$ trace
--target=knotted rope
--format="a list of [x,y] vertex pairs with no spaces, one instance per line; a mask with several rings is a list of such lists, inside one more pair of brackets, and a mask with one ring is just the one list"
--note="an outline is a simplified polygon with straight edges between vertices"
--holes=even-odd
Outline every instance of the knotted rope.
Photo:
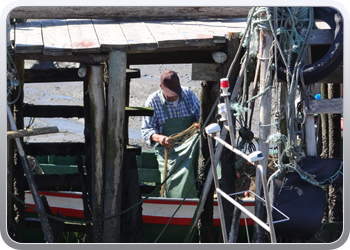
[[[190,127],[183,131],[179,133],[174,134],[168,137],[173,140],[173,146],[182,144],[189,139],[194,135],[195,135],[199,128],[199,127],[198,123],[193,123]],[[164,165],[163,176],[163,180],[165,180],[167,176],[167,169],[169,150],[172,148],[165,148],[164,159]],[[166,188],[166,183],[165,181],[161,188],[160,192],[160,196],[163,197],[164,197],[164,192]]]

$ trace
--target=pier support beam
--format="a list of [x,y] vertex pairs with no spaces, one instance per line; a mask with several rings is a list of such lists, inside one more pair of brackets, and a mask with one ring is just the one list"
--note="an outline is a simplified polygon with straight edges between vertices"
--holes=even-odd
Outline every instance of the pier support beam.
[[[92,219],[95,220],[103,218],[104,171],[105,154],[105,103],[103,77],[103,68],[101,64],[97,66],[88,66],[88,88],[90,103],[91,127],[92,131],[91,140],[91,148],[92,190]],[[93,223],[93,243],[102,242],[103,236],[103,223]]]
[[[105,184],[105,197],[104,216],[106,217],[121,213],[122,181],[122,172],[123,156],[125,147],[124,138],[125,105],[126,81],[126,75],[125,71],[126,67],[126,52],[114,51],[109,53],[109,80],[107,98],[107,107],[108,111],[106,139],[106,161]],[[112,243],[116,243],[120,242],[120,216],[104,221],[104,242]]]

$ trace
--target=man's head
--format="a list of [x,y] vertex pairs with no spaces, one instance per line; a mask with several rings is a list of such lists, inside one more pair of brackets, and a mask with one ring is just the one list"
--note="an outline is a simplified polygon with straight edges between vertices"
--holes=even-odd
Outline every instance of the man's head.
[[161,82],[160,86],[163,92],[163,94],[166,98],[167,100],[172,101],[176,101],[179,96],[181,95],[182,91],[180,83],[179,78],[176,72],[171,70],[166,70],[161,76]]

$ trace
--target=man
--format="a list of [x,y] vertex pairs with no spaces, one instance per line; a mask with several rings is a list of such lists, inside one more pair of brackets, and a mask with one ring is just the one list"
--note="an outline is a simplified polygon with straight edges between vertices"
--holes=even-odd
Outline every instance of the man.
[[195,135],[182,144],[174,146],[173,141],[170,136],[183,131],[199,120],[200,112],[200,107],[199,100],[189,88],[185,87],[181,87],[178,75],[173,70],[166,70],[161,77],[160,90],[150,95],[147,100],[145,106],[154,108],[154,116],[143,117],[141,131],[143,137],[148,144],[155,147],[159,168],[163,180],[163,176],[165,152],[165,148],[169,149],[167,167],[167,176],[172,175],[166,183],[166,187],[164,197],[182,198],[190,191],[188,198],[197,198],[195,185],[191,190],[192,183],[193,185],[197,173],[199,149],[198,146],[198,139],[195,143]]

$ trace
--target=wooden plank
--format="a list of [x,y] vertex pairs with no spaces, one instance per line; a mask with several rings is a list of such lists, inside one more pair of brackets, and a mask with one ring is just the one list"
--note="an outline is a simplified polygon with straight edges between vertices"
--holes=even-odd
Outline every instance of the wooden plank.
[[114,50],[123,51],[128,51],[129,47],[128,43],[120,26],[119,21],[115,20],[102,20],[94,19],[92,20],[100,45],[101,51],[110,51]]
[[307,112],[309,114],[342,114],[343,112],[343,99],[341,98],[335,98],[333,99],[328,99],[314,100],[310,100],[309,108]]
[[58,117],[65,118],[73,118],[71,117],[83,118],[84,116],[84,110],[83,106],[77,106],[59,105],[55,106],[51,105],[26,105],[23,109],[23,116],[26,117],[33,117],[50,118],[54,118]]
[[40,128],[26,129],[14,131],[8,131],[7,134],[7,139],[11,139],[20,138],[27,136],[40,135],[44,134],[57,133],[59,132],[58,128],[55,126],[53,127],[46,127]]
[[72,47],[70,37],[66,20],[52,19],[50,20],[41,20],[42,26],[42,34],[44,46],[43,53],[45,55],[72,55]]
[[[25,104],[24,106],[23,113],[24,117],[30,117],[53,118],[59,117],[64,118],[70,118],[75,117],[80,118],[84,118],[84,106],[55,105],[31,105]],[[143,107],[125,107],[125,116],[153,116],[154,113],[153,108]]]
[[[85,143],[77,142],[52,142],[46,143],[39,142],[41,143],[35,142],[26,142],[25,145],[26,151],[28,155],[35,156],[45,156],[49,155],[62,156],[68,156],[85,155]],[[134,145],[127,145],[127,151],[134,152],[138,155],[141,155],[142,149],[140,146]]]
[[56,143],[58,142],[40,143],[34,142],[28,143],[28,141],[25,145],[26,151],[28,155],[35,156],[51,155],[70,156],[68,155],[73,156],[78,154],[83,155],[85,155],[85,144],[80,142],[72,142]]
[[[65,82],[78,81],[82,81],[82,79],[78,74],[78,68],[56,68],[52,69],[25,69],[25,73],[24,80],[25,78],[25,83],[47,83],[52,81],[53,78],[55,82]],[[129,80],[133,78],[140,78],[140,70],[138,69],[126,69],[126,79]]]
[[91,21],[86,19],[80,20],[69,19],[67,20],[69,32],[71,38],[72,48],[72,52],[85,53],[96,53],[100,52],[100,47],[98,39],[95,32],[94,27]]
[[58,68],[56,69],[25,69],[25,83],[47,83],[52,81],[53,78],[55,82],[61,82],[78,81],[82,81],[82,80],[78,75],[78,68]]
[[122,19],[143,18],[155,19],[178,18],[201,18],[220,17],[224,18],[241,17],[246,17],[251,7],[224,6],[222,7],[194,7],[160,6],[131,6],[133,7],[125,6],[110,6],[100,7],[68,6],[70,7],[44,6],[27,7],[20,6],[22,7],[17,7],[11,10],[10,14],[11,18],[24,19],[48,19],[83,18],[106,19],[114,19],[118,18]]
[[221,18],[217,20],[219,21],[227,28],[228,32],[232,38],[239,38],[239,37],[242,31],[243,32],[246,27],[247,19],[245,18],[235,18],[221,19]]
[[125,36],[129,44],[130,50],[154,50],[158,48],[157,43],[144,22],[136,21],[120,21],[120,25]]
[[173,26],[181,35],[185,37],[186,41],[185,40],[185,45],[190,46],[209,46],[214,44],[213,41],[213,35],[209,33],[206,31],[201,27],[193,20],[170,20]]
[[160,48],[167,48],[184,46],[185,44],[185,40],[184,36],[180,35],[168,20],[158,21],[154,20],[156,21],[145,21],[145,23],[148,28],[152,34],[158,44],[159,49]]
[[39,21],[29,21],[31,22],[20,23],[15,26],[15,52],[18,53],[41,53],[43,50],[43,44],[41,30],[41,22]]
[[311,32],[309,40],[309,44],[312,45],[321,45],[332,44],[333,40],[333,34],[331,29],[313,29]]
[[128,116],[152,116],[154,115],[154,111],[153,108],[145,107],[125,107],[125,115]]
[[213,42],[216,43],[225,43],[226,41],[226,34],[229,33],[229,29],[222,23],[216,19],[212,18],[210,19],[201,19],[195,20],[199,26],[200,26],[209,33],[213,35]]

